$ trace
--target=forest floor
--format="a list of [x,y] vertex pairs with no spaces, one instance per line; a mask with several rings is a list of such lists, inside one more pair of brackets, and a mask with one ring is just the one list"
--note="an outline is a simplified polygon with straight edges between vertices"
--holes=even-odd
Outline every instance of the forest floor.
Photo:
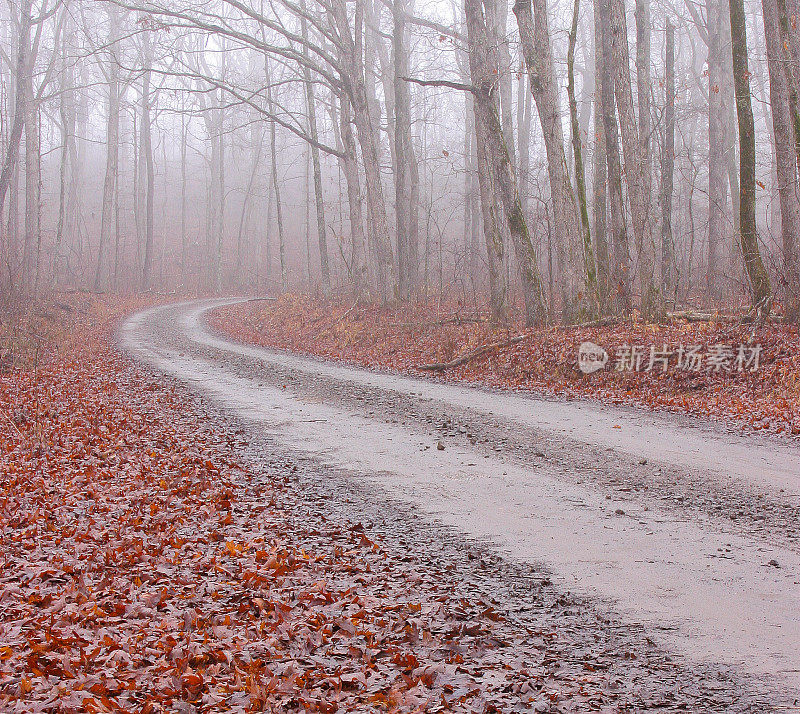
[[[235,450],[243,441],[240,430],[213,418],[190,395],[137,368],[114,348],[113,333],[121,316],[144,304],[142,300],[110,300],[75,294],[5,315],[6,363],[0,378],[0,703],[3,711],[107,712],[314,711],[509,711],[512,705],[563,700],[598,704],[620,700],[606,673],[594,675],[588,661],[569,674],[521,659],[530,649],[530,633],[514,631],[487,598],[466,581],[460,594],[444,581],[440,564],[417,565],[414,554],[381,546],[359,522],[336,523],[327,518],[325,504],[311,502],[297,488],[296,463],[274,459],[253,471]],[[550,661],[560,661],[564,643],[554,634],[542,633]]]
[[[168,377],[118,351],[115,332],[122,316],[151,302],[76,294],[34,306],[3,323],[4,361],[0,379],[0,705],[4,711],[281,712],[385,711],[389,712],[768,711],[778,698],[770,683],[766,692],[726,667],[686,662],[655,643],[645,627],[618,619],[605,608],[552,582],[547,570],[498,557],[495,549],[421,517],[413,508],[380,496],[368,483],[267,437],[262,430],[180,379]],[[739,510],[746,529],[788,530],[786,504],[767,517]],[[155,334],[149,345],[166,346],[175,365],[186,350],[179,337]],[[780,545],[783,570],[766,569],[765,577],[793,577],[792,554]],[[309,428],[324,426],[305,416]]]
[[[590,397],[606,404],[635,405],[699,416],[739,429],[800,435],[800,327],[772,322],[755,330],[748,324],[675,320],[662,324],[625,323],[587,327],[552,327],[528,332],[520,318],[500,327],[491,326],[485,314],[454,303],[422,302],[384,308],[374,304],[354,305],[343,300],[325,300],[306,296],[284,295],[275,302],[254,302],[220,308],[210,317],[213,327],[237,340],[367,367],[420,376],[426,374],[442,380],[567,398]],[[602,347],[610,357],[605,369],[587,375],[578,370],[578,346],[586,340]],[[483,345],[502,345],[462,364],[442,371],[419,370],[420,365],[449,362]],[[687,350],[697,345],[703,361],[689,369],[678,365],[679,346]],[[670,353],[666,370],[659,356],[665,347]],[[620,349],[627,359],[625,370],[618,370]],[[523,333],[527,337],[513,344],[502,344]],[[744,348],[742,370],[737,365],[740,346]],[[746,364],[760,345],[757,369],[754,360]],[[625,348],[641,346],[640,357]],[[656,353],[653,367],[649,370],[651,349]]]

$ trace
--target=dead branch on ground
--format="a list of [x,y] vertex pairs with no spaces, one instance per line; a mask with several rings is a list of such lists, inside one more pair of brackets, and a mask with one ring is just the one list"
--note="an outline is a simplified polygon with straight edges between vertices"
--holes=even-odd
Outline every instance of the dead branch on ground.
[[467,352],[456,358],[448,362],[440,363],[432,363],[419,365],[415,365],[416,369],[424,371],[442,371],[462,365],[496,349],[500,349],[520,342],[534,333],[528,332],[508,339],[506,340],[484,345]]

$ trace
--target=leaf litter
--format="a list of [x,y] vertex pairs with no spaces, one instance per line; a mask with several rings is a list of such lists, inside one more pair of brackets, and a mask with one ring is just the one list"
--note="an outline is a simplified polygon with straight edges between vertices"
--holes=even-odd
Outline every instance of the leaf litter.
[[[427,566],[415,552],[382,544],[380,536],[357,521],[344,524],[306,507],[296,481],[297,464],[289,460],[257,473],[239,455],[247,437],[211,417],[181,390],[130,364],[115,351],[110,335],[114,322],[137,302],[94,300],[91,321],[76,320],[64,334],[70,337],[33,367],[13,368],[0,379],[0,493],[0,707],[5,711],[88,712],[308,712],[367,711],[414,712],[631,711],[632,701],[667,710],[699,698],[696,682],[684,693],[674,683],[679,671],[662,655],[661,666],[672,684],[648,699],[620,683],[618,663],[634,663],[643,652],[603,650],[599,636],[567,618],[557,628],[546,618],[536,627],[519,627],[501,602],[460,586],[460,573]],[[545,608],[576,619],[574,602],[550,591]],[[549,582],[545,579],[525,587],[525,598],[536,602]]]
[[[734,429],[800,435],[800,330],[794,325],[771,323],[758,328],[726,322],[673,320],[660,324],[629,322],[599,326],[555,326],[527,332],[520,315],[513,314],[506,325],[491,326],[484,311],[452,300],[440,303],[433,299],[384,307],[367,302],[354,305],[339,298],[322,299],[306,295],[283,294],[277,301],[237,304],[217,309],[211,316],[211,326],[228,336],[241,341],[402,373],[431,375],[418,367],[433,363],[448,363],[475,350],[478,357],[433,376],[437,379],[568,398],[590,397],[608,404],[634,405],[683,413],[722,422]],[[634,345],[675,348],[679,345],[717,346],[761,345],[759,369],[754,372],[693,370],[616,371],[613,367],[618,348]],[[577,366],[578,346],[585,340],[604,347],[611,361],[606,369],[585,376]],[[500,345],[482,354],[481,347],[494,344]],[[525,339],[511,342],[525,332]]]

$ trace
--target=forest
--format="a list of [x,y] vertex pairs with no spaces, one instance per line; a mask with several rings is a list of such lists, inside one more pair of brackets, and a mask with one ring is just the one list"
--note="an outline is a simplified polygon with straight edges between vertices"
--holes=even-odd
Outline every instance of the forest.
[[798,316],[800,41],[795,0],[621,1],[472,0],[415,4],[413,0],[9,0],[0,11],[1,285],[6,300],[55,289],[183,294],[308,292],[324,295],[346,293],[382,302],[447,296],[487,307],[495,320],[519,308],[528,324],[589,322],[632,316],[653,320],[673,312]]
[[800,0],[0,0],[0,711],[64,714],[248,714],[423,714],[699,712],[735,714],[799,711],[800,671]]

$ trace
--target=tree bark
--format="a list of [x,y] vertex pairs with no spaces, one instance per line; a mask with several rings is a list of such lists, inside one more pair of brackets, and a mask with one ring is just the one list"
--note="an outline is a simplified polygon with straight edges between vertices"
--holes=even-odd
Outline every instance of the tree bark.
[[[270,139],[272,186],[274,194],[279,241],[279,258],[281,273],[281,292],[288,292],[288,270],[285,241],[282,207],[280,193],[280,186],[278,178],[276,136],[276,125],[275,121],[270,121]],[[267,99],[269,112],[274,114],[274,108],[271,79],[268,57],[265,53],[264,59],[265,67],[265,78],[267,86]]]
[[186,287],[188,250],[186,226],[187,202],[186,198],[187,179],[186,175],[187,169],[187,137],[186,116],[184,111],[181,115],[181,140],[180,149],[181,171],[180,214],[181,236],[181,277],[184,288]]
[[512,113],[512,82],[511,59],[507,36],[508,14],[508,7],[507,0],[492,3],[493,11],[493,32],[498,39],[498,54],[500,75],[499,80],[499,93],[501,112],[501,121],[505,140],[512,163],[516,166],[516,151]]
[[[69,161],[69,132],[70,120],[68,119],[70,95],[73,90],[71,73],[67,69],[67,64],[65,46],[62,46],[62,76],[61,95],[59,99],[59,109],[61,145],[59,167],[59,194],[58,215],[55,240],[51,264],[51,282],[54,288],[58,285],[59,258],[63,242],[67,207],[67,176]],[[0,231],[2,222],[0,217]]]
[[581,132],[579,124],[577,103],[575,95],[574,58],[577,35],[580,4],[580,0],[574,0],[572,22],[568,39],[567,69],[568,75],[568,82],[567,86],[571,127],[572,143],[575,166],[575,177],[581,224],[581,232],[586,284],[587,290],[593,303],[593,313],[598,312],[600,299],[598,292],[597,275],[590,227],[582,149]]
[[786,314],[791,321],[800,318],[800,280],[797,251],[800,244],[800,201],[798,197],[798,172],[787,75],[782,49],[776,0],[762,0],[769,78],[776,174],[780,208],[780,218],[786,280]]
[[672,227],[672,206],[674,163],[675,107],[675,51],[674,26],[668,22],[666,28],[665,87],[664,132],[661,167],[661,266],[662,294],[667,301],[674,293],[674,253]]
[[30,72],[29,62],[30,56],[30,41],[32,0],[23,0],[21,7],[15,75],[15,93],[13,119],[7,142],[6,151],[0,176],[0,225],[6,196],[14,175],[19,155],[19,148],[25,124],[26,112],[26,87],[29,81],[28,76]]
[[[474,283],[479,272],[479,246],[481,230],[487,253],[487,267],[489,282],[490,313],[493,323],[505,320],[507,292],[507,287],[503,270],[504,254],[504,245],[503,236],[500,230],[498,214],[493,199],[493,182],[489,173],[491,169],[487,159],[485,143],[479,140],[476,118],[475,95],[468,91],[465,98],[466,122],[466,133],[469,137],[468,154],[471,158],[469,170],[471,177],[471,192],[468,209],[470,213],[471,237],[471,266]],[[459,53],[456,56],[463,86],[470,86],[469,52]]]
[[497,93],[496,79],[499,75],[499,65],[497,55],[497,39],[490,36],[490,23],[486,20],[492,16],[492,7],[484,1],[482,8],[480,0],[464,0],[467,21],[470,71],[475,99],[474,104],[478,143],[484,145],[486,160],[491,167],[491,175],[495,183],[495,189],[499,197],[514,247],[521,278],[526,311],[526,322],[530,325],[546,321],[546,311],[543,290],[535,253],[528,230],[519,195],[514,166],[504,139]]
[[[535,0],[532,6],[531,0],[517,0],[512,9],[517,18],[523,54],[528,71],[530,87],[537,107],[545,144],[551,197],[553,207],[557,246],[561,255],[573,253],[581,242],[581,232],[577,206],[570,181],[564,148],[562,125],[548,24],[546,0]],[[564,299],[572,301],[569,277],[566,273],[561,276]],[[566,270],[568,266],[562,265],[562,270]]]
[[94,290],[99,291],[104,284],[108,250],[110,245],[113,221],[113,201],[118,169],[120,118],[119,64],[117,59],[116,44],[118,40],[118,6],[111,2],[107,7],[109,24],[109,36],[108,45],[110,52],[110,58],[107,69],[108,99],[106,145],[106,164],[101,209],[101,222],[100,239],[94,283]]
[[356,143],[352,127],[350,106],[348,97],[344,96],[340,98],[339,120],[343,152],[340,162],[345,178],[348,200],[351,239],[352,243],[352,278],[355,291],[358,296],[366,285],[368,277],[367,271],[363,224],[361,189],[358,167],[356,157]]
[[409,75],[408,52],[405,43],[405,19],[407,8],[405,0],[393,0],[392,6],[393,22],[392,51],[394,102],[395,115],[394,120],[395,193],[396,238],[398,266],[398,293],[401,298],[406,298],[415,289],[417,266],[412,264],[411,231],[410,223],[411,215],[411,195],[409,157],[413,150],[411,141],[410,90],[408,82],[403,79]]
[[652,234],[650,218],[650,197],[647,192],[650,183],[647,177],[647,164],[642,153],[642,145],[638,131],[632,93],[627,27],[623,0],[600,0],[610,5],[610,25],[611,47],[610,59],[614,80],[615,95],[619,121],[628,196],[630,205],[636,252],[640,267],[639,271],[641,296],[640,305],[642,315],[649,319],[653,316],[657,308],[653,284],[653,265],[650,253],[652,248]]
[[[378,278],[378,291],[384,304],[392,297],[394,262],[380,172],[380,166],[377,145],[377,133],[370,113],[364,78],[363,62],[350,29],[347,11],[344,0],[334,0],[330,6],[339,36],[343,70],[342,77],[344,87],[349,97],[361,151],[367,199],[368,216],[374,237],[374,248]],[[361,32],[357,22],[356,33]]]
[[[318,244],[320,257],[321,273],[323,292],[329,294],[331,286],[330,269],[328,254],[325,218],[320,153],[318,146],[312,143],[310,148],[313,171],[313,177]],[[315,95],[309,66],[304,66],[303,70],[308,117],[309,133],[314,143],[318,141],[318,133]],[[301,17],[301,30],[304,40],[308,39],[307,21]],[[308,57],[308,51],[304,47],[304,55]]]
[[[226,141],[225,112],[221,90],[216,111],[217,119],[217,137],[219,162],[218,166],[219,174],[218,184],[219,188],[219,204],[217,213],[216,240],[214,256],[214,280],[213,287],[218,292],[222,286],[222,269],[223,247],[226,225],[226,155]],[[225,56],[223,47],[222,58],[223,74],[225,66]]]
[[615,313],[628,313],[631,309],[630,278],[630,262],[626,222],[625,217],[618,129],[615,111],[615,100],[614,81],[612,70],[611,15],[608,0],[595,0],[595,11],[600,19],[602,62],[600,67],[602,116],[606,153],[610,211],[613,261],[611,274],[613,283],[613,301]]
[[523,208],[527,214],[529,189],[528,185],[530,169],[530,138],[532,114],[531,107],[531,95],[528,89],[524,58],[520,62],[518,88],[518,119],[517,123],[518,139],[518,177]]
[[592,159],[593,229],[597,265],[600,312],[605,315],[609,310],[609,299],[612,293],[611,263],[609,257],[607,223],[607,212],[608,195],[607,191],[608,161],[603,121],[602,82],[603,66],[602,30],[600,24],[600,13],[594,10],[594,113],[593,120],[594,150]]
[[41,240],[40,205],[41,192],[40,185],[41,157],[39,129],[39,116],[38,107],[34,97],[30,67],[25,76],[25,84],[23,88],[25,95],[25,215],[23,258],[23,282],[32,287],[35,283],[35,252]]
[[756,164],[755,137],[754,120],[750,92],[750,75],[748,67],[746,29],[746,19],[743,0],[730,0],[730,15],[733,67],[739,134],[740,160],[740,236],[743,258],[752,293],[753,306],[768,309],[768,301],[771,296],[770,282],[762,261],[758,243],[756,224],[756,180],[755,176]]
[[151,69],[153,60],[151,40],[149,31],[145,30],[143,34],[143,63],[144,71],[143,76],[140,133],[140,148],[145,175],[145,244],[141,288],[146,291],[151,288],[153,255],[154,227],[154,162],[152,145],[151,92]]
[[777,9],[779,29],[784,67],[789,97],[789,109],[792,122],[798,165],[800,165],[800,31],[798,31],[797,23],[800,16],[800,8],[796,0],[777,0]]
[[655,260],[655,245],[652,238],[655,212],[655,202],[652,188],[651,123],[651,103],[650,99],[651,85],[650,73],[651,45],[650,4],[649,0],[635,0],[636,50],[635,60],[637,91],[639,152],[641,164],[640,170],[645,217],[648,223],[648,229],[644,236],[645,241],[649,235],[650,240],[642,245],[639,259],[639,277],[643,293],[642,298],[643,312],[648,311],[651,316],[657,305],[649,305],[650,301],[658,300],[657,290],[654,284]]
[[644,189],[645,197],[649,199],[651,195],[651,105],[650,98],[651,86],[650,71],[651,37],[649,0],[635,0],[636,48],[635,64],[637,77],[638,125],[641,157],[643,162],[642,173],[645,183]]
[[250,149],[252,160],[250,174],[241,207],[239,218],[237,234],[237,246],[236,277],[239,285],[246,285],[250,283],[250,279],[245,279],[243,267],[246,247],[244,243],[249,221],[251,200],[260,164],[262,149],[262,139],[258,131],[259,125],[254,122],[251,126]]
[[725,223],[727,200],[727,186],[725,177],[727,170],[725,112],[723,85],[724,81],[723,18],[722,6],[727,4],[728,0],[707,0],[708,54],[708,75],[709,109],[708,132],[709,152],[708,175],[709,188],[708,193],[708,232],[706,281],[709,295],[713,296],[718,294],[719,249],[725,242]]

